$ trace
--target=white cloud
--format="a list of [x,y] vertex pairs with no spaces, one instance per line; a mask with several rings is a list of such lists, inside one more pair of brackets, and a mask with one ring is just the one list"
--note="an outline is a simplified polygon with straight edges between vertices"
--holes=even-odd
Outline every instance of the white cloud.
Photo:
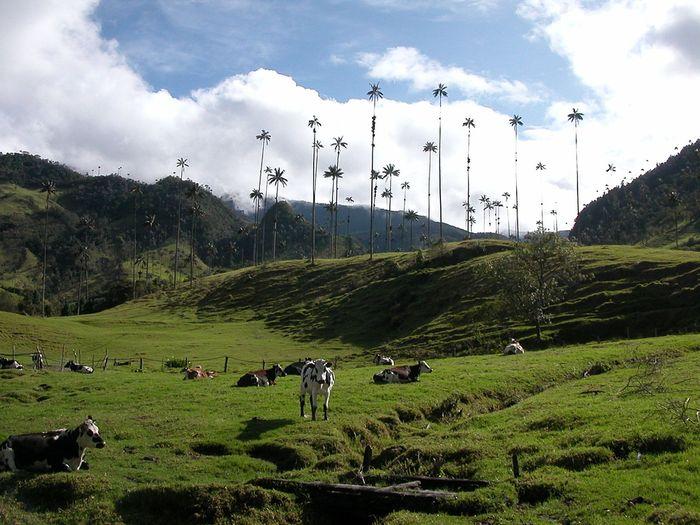
[[420,90],[432,89],[441,82],[459,90],[465,96],[485,95],[501,95],[510,100],[516,102],[525,103],[534,101],[538,98],[528,90],[527,86],[520,81],[494,80],[469,72],[459,67],[443,65],[437,61],[433,60],[411,47],[393,47],[381,54],[371,53],[362,53],[358,55],[357,63],[368,69],[368,74],[371,78],[398,81],[408,81],[413,89]]
[[409,10],[430,9],[431,11],[442,10],[456,12],[474,9],[484,12],[489,11],[497,7],[502,2],[499,0],[362,0],[367,4],[373,7],[390,10]]

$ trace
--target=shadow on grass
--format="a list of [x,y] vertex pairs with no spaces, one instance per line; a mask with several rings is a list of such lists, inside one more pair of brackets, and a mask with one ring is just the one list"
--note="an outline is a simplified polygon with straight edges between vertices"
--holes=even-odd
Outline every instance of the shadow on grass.
[[294,423],[294,419],[262,419],[257,417],[253,417],[245,422],[245,426],[236,438],[240,440],[247,441],[260,439],[264,433],[275,430]]

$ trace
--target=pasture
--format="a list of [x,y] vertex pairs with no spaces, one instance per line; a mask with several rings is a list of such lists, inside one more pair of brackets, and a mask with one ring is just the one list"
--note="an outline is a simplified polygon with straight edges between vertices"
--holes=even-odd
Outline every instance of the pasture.
[[[472,516],[496,522],[566,520],[584,523],[633,523],[652,518],[664,523],[676,516],[683,524],[699,518],[700,424],[675,422],[661,406],[668,401],[700,398],[700,336],[680,336],[575,346],[506,357],[491,355],[432,360],[434,372],[409,385],[376,385],[369,383],[376,366],[350,366],[337,369],[329,422],[302,420],[298,417],[298,376],[288,376],[269,388],[234,388],[238,373],[231,373],[206,381],[183,381],[181,373],[114,369],[87,375],[43,371],[1,372],[0,397],[3,401],[2,436],[77,424],[89,413],[97,420],[108,447],[87,452],[91,471],[54,475],[1,475],[0,519],[4,522],[36,523],[113,522],[139,523],[146,516],[151,522],[242,521],[313,521],[301,504],[285,495],[239,485],[259,477],[283,476],[298,479],[336,481],[359,467],[364,446],[371,443],[375,453],[372,472],[470,477],[492,481],[492,486],[462,495],[435,515],[396,514],[387,517],[388,522],[443,523]],[[663,359],[658,392],[644,393],[623,390],[644,359],[653,355]],[[198,515],[199,501],[182,501],[179,495],[191,492],[220,507],[221,514]],[[523,474],[518,481],[513,480],[510,452],[519,451]],[[227,507],[232,497],[245,510],[256,500],[261,508],[240,515]],[[56,491],[66,499],[56,502]]]

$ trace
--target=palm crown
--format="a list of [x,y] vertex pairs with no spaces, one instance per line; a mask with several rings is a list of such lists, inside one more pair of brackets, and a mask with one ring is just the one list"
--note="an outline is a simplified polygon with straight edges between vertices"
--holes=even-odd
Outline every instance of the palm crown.
[[429,141],[423,146],[423,151],[426,152],[435,152],[437,151],[437,147],[433,142]]
[[514,114],[512,118],[509,119],[509,121],[510,125],[517,129],[517,126],[523,126],[522,119],[520,116]]
[[255,188],[250,192],[249,197],[254,201],[258,201],[263,199],[263,195],[261,191],[256,188]]
[[437,88],[434,89],[432,93],[435,98],[438,98],[447,97],[446,85],[439,83]]
[[324,172],[323,176],[326,178],[330,178],[333,180],[344,177],[343,176],[343,171],[335,165],[333,165],[328,167],[328,169]]
[[312,128],[313,131],[316,131],[317,128],[323,126],[315,115],[308,122],[308,127]]
[[470,129],[475,127],[475,123],[473,119],[474,118],[468,117],[467,116],[463,124],[461,124],[469,129]]
[[338,152],[343,148],[347,148],[347,143],[343,141],[343,137],[341,136],[342,137],[337,137],[333,139],[332,146],[336,152]]
[[56,188],[55,184],[53,180],[44,180],[42,183],[41,192],[43,193],[47,193],[47,198],[51,195],[56,193]]
[[536,170],[540,170],[539,171],[547,169],[546,168],[546,167],[542,162],[538,162],[536,166]]
[[387,178],[393,176],[394,176],[398,177],[400,174],[400,170],[396,168],[394,164],[388,164],[382,169],[383,177],[383,178]]
[[187,163],[188,159],[180,158],[177,161],[177,167],[182,167],[180,168],[189,167],[189,166]]
[[572,113],[568,114],[568,119],[570,122],[574,122],[576,126],[580,120],[581,122],[583,119],[584,114],[580,112],[577,108],[572,108]]
[[271,136],[269,132],[263,129],[259,135],[256,135],[256,139],[262,141],[266,142],[264,143],[269,143]]
[[401,184],[401,189],[406,190],[410,189],[410,183],[407,181],[406,181]]
[[273,173],[267,177],[270,184],[281,184],[286,187],[288,180],[284,176],[285,170],[280,168],[275,168]]
[[383,98],[383,94],[378,83],[374,84],[370,84],[371,88],[367,93],[367,95],[370,101],[376,102],[378,100]]

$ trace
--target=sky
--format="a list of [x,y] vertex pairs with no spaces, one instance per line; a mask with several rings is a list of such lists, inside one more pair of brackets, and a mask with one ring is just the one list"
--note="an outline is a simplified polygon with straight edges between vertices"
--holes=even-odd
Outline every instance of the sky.
[[[393,208],[403,205],[399,184],[408,180],[407,208],[427,213],[428,158],[422,147],[428,141],[438,142],[438,116],[442,115],[441,171],[444,221],[464,226],[467,142],[465,117],[473,118],[477,126],[471,131],[471,202],[477,209],[476,232],[485,230],[479,196],[515,203],[515,135],[508,119],[517,113],[525,124],[518,129],[518,191],[521,231],[535,228],[543,202],[546,227],[553,225],[549,210],[557,209],[562,230],[571,227],[576,214],[576,172],[573,124],[566,117],[575,107],[585,115],[577,128],[581,206],[624,178],[634,178],[698,136],[700,77],[700,5],[694,0],[152,0],[0,0],[0,152],[28,151],[90,173],[118,172],[149,183],[176,171],[176,158],[188,158],[187,177],[212,187],[216,194],[232,194],[242,208],[251,206],[248,194],[258,184],[261,144],[255,137],[264,128],[272,135],[263,164],[285,169],[290,184],[280,192],[284,198],[311,200],[311,132],[306,123],[315,115],[320,119],[321,170],[337,161],[330,144],[334,137],[343,136],[349,147],[341,152],[341,201],[351,195],[357,205],[369,203],[370,133],[371,106],[365,94],[372,82],[379,82],[385,97],[377,106],[376,168],[393,162],[400,170]],[[438,218],[438,159],[433,156],[431,217]],[[448,85],[441,111],[431,92],[440,83]],[[331,183],[321,177],[318,200],[328,201]],[[617,171],[605,171],[611,162]]]

